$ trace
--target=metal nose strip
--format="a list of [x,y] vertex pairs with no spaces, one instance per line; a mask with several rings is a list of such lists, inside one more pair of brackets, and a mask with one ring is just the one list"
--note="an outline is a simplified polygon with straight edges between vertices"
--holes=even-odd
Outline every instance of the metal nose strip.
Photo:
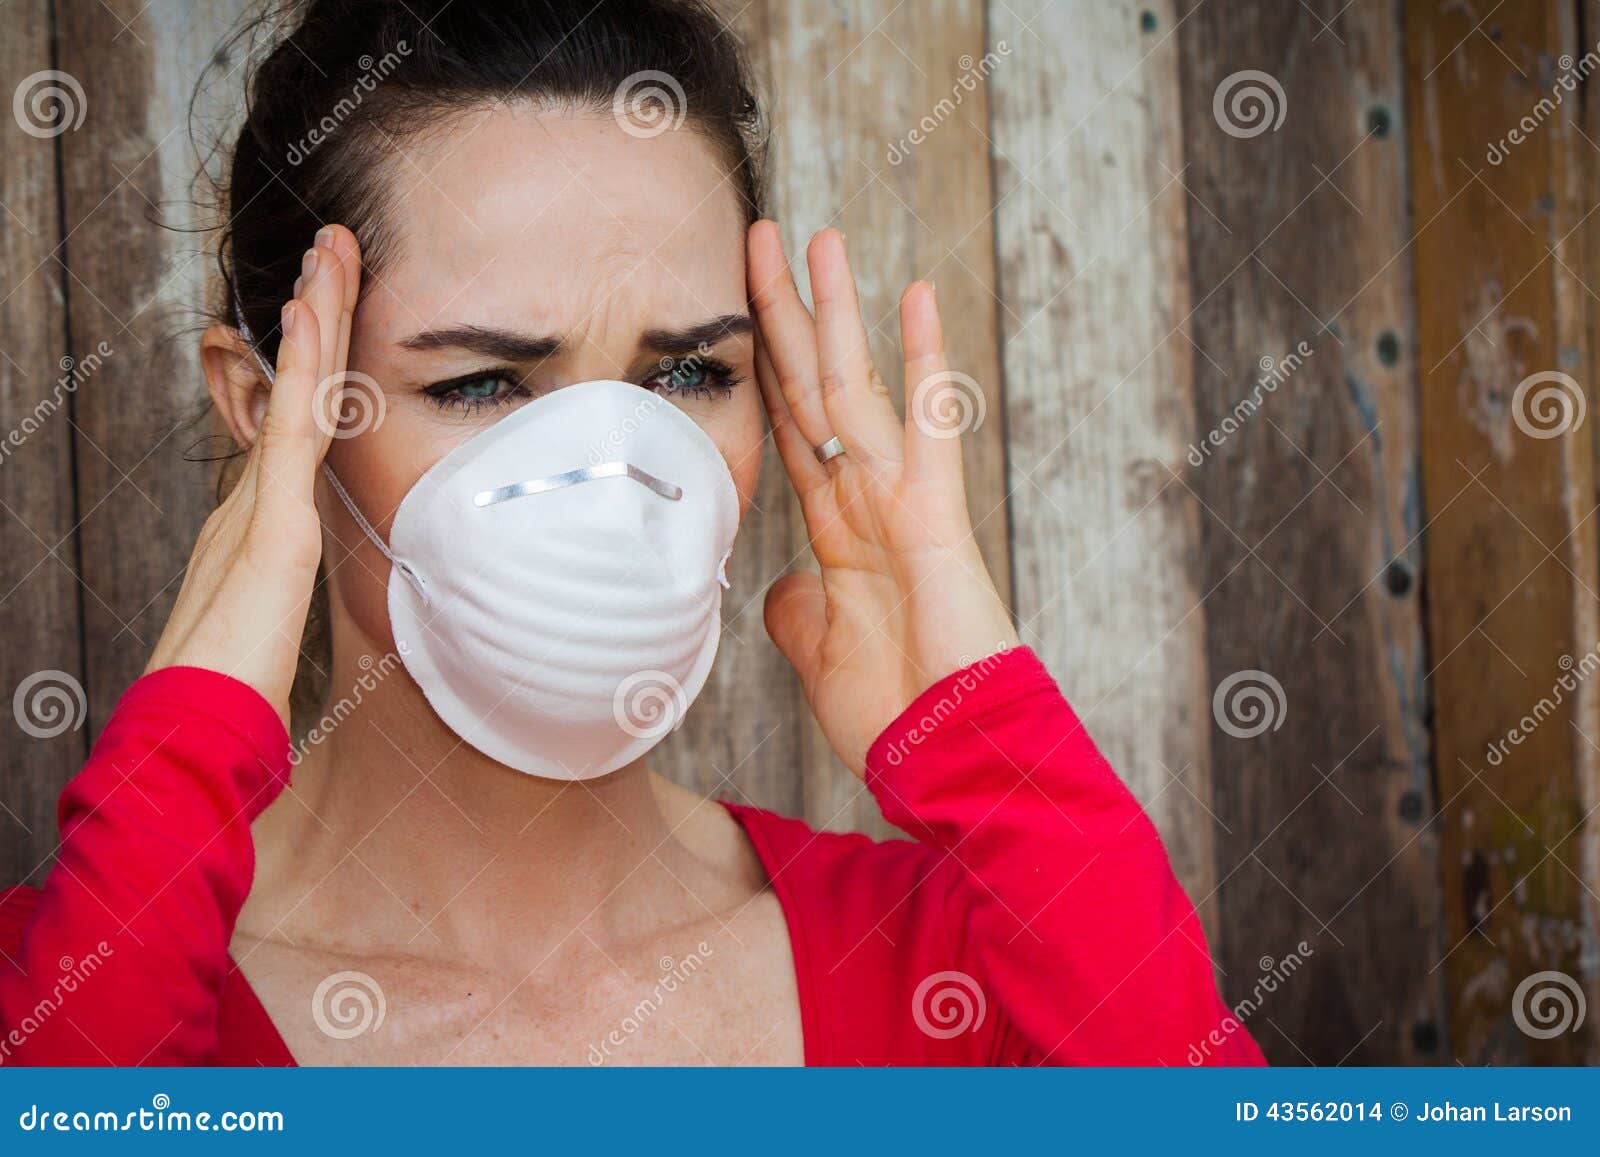
[[481,508],[524,496],[547,492],[596,479],[610,477],[628,477],[644,485],[665,498],[676,501],[682,497],[682,487],[664,481],[637,467],[623,461],[612,461],[479,492],[474,497],[474,506]]

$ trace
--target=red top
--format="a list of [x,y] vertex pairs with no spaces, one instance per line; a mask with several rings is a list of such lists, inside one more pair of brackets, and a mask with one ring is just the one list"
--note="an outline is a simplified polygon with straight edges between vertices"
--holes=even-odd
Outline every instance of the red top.
[[[728,805],[754,844],[785,912],[794,954],[808,1065],[1262,1064],[1260,1051],[1218,997],[1201,925],[1174,875],[1154,826],[1097,750],[1034,652],[1018,647],[950,674],[921,695],[871,746],[866,781],[886,817],[917,842],[825,833],[759,809]],[[62,792],[60,857],[41,889],[0,890],[0,1064],[294,1064],[293,1058],[227,950],[254,874],[250,823],[289,781],[289,739],[273,708],[249,686],[211,670],[173,667],[139,679],[121,699],[84,768]]]

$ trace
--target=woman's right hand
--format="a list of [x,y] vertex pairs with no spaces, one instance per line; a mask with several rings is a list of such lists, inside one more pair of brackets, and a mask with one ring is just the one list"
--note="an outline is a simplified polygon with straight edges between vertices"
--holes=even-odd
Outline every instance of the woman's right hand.
[[288,725],[289,698],[322,548],[321,527],[314,500],[316,476],[338,425],[343,379],[360,276],[359,248],[352,232],[338,225],[320,229],[291,299],[284,307],[274,381],[242,474],[229,495],[204,523],[173,610],[145,672],[176,666],[206,667],[241,680],[261,692]]

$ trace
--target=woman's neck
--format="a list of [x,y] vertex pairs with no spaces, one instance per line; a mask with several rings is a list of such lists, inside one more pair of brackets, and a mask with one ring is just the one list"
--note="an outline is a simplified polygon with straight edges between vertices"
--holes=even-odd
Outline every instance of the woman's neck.
[[[252,935],[275,931],[334,950],[356,943],[369,950],[526,961],[531,954],[556,954],[574,934],[597,942],[633,940],[699,911],[695,880],[707,870],[677,840],[642,760],[594,781],[556,782],[516,772],[474,750],[441,723],[394,655],[352,658],[348,646],[334,664],[327,703],[317,726],[297,744],[298,759],[288,791],[257,821],[258,869]],[[674,878],[685,886],[662,888]]]

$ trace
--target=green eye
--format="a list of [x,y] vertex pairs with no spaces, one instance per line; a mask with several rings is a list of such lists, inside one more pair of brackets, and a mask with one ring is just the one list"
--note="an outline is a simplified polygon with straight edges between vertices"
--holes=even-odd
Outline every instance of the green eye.
[[675,364],[666,376],[666,383],[670,388],[680,390],[691,390],[701,386],[705,383],[707,375],[703,366],[699,361],[693,362],[680,362]]
[[663,359],[657,372],[645,381],[646,386],[668,395],[691,396],[706,398],[728,394],[741,380],[730,366],[714,358],[698,355],[679,359]]
[[504,378],[496,376],[486,376],[481,378],[470,380],[462,383],[456,387],[456,391],[460,396],[480,400],[491,399],[497,395],[502,384],[507,384]]
[[431,403],[443,409],[455,409],[470,413],[483,409],[507,404],[528,393],[511,375],[509,370],[481,371],[426,387],[424,392]]

